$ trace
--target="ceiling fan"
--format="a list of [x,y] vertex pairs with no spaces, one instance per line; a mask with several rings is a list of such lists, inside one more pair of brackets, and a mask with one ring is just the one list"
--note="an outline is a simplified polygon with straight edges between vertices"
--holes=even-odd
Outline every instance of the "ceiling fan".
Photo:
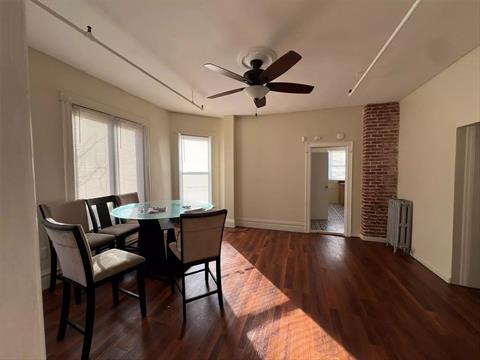
[[271,82],[286,72],[300,60],[301,56],[292,49],[271,64],[265,69],[261,69],[264,60],[258,59],[252,59],[250,62],[251,69],[245,72],[242,76],[214,64],[208,63],[203,65],[208,69],[246,84],[247,86],[227,91],[210,96],[207,98],[212,99],[228,95],[242,91],[245,91],[253,100],[258,109],[266,105],[266,100],[265,95],[270,91],[301,94],[309,94],[313,90],[314,86],[302,84],[285,82]]

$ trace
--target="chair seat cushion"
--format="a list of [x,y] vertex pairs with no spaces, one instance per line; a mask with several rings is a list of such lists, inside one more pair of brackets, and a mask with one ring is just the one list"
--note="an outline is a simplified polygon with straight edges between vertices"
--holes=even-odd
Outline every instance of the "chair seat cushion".
[[136,224],[131,224],[126,223],[122,224],[116,224],[105,228],[99,229],[99,233],[108,234],[115,235],[113,236],[120,237],[127,236],[132,234],[138,231],[139,227],[138,223]]
[[115,240],[115,236],[114,235],[95,233],[86,233],[86,238],[91,249],[96,249],[100,247],[108,245],[110,243]]
[[117,249],[111,249],[97,255],[92,258],[93,266],[93,273],[94,283],[110,277],[121,272],[135,267],[145,262],[145,258],[141,256],[125,251]]
[[177,243],[177,242],[172,242],[168,244],[170,249],[176,257],[180,260],[181,260],[181,250],[178,248]]

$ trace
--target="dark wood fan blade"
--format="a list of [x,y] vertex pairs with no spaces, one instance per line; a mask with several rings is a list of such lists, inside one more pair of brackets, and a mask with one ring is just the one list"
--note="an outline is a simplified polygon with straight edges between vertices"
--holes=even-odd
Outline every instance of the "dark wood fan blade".
[[228,95],[238,92],[242,91],[245,88],[241,87],[243,88],[239,88],[227,91],[213,95],[212,95],[207,98],[212,99]]
[[254,102],[257,108],[260,108],[265,106],[266,104],[266,97],[264,97],[260,99],[254,99]]
[[289,93],[307,94],[311,92],[314,88],[314,86],[303,84],[283,82],[272,82],[274,83],[269,83],[265,85],[268,88],[272,91],[278,92]]
[[203,66],[210,70],[231,78],[238,81],[242,82],[246,82],[246,80],[242,76],[231,71],[210,63],[207,63]]
[[262,83],[266,83],[271,81],[275,79],[287,71],[301,59],[301,56],[297,53],[295,51],[291,50],[278,59],[274,62],[266,69],[260,74],[259,79]]

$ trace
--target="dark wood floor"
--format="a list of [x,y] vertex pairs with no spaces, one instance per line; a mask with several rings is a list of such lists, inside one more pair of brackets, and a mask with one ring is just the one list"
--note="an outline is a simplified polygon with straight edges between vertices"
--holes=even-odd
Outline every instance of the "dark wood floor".
[[[148,317],[142,320],[137,300],[123,296],[118,307],[112,304],[110,286],[98,288],[95,329],[91,357],[98,359],[226,359],[301,358],[324,359],[480,359],[480,291],[448,285],[410,257],[395,255],[385,245],[338,237],[248,229],[237,229],[226,233],[222,251],[222,264],[225,304],[225,314],[221,316],[215,296],[187,304],[188,324],[182,328],[181,301],[179,294],[172,295],[166,283],[147,279]],[[58,343],[55,338],[59,319],[60,287],[54,294],[44,293],[47,350],[49,359],[79,359],[82,337],[72,329],[68,329],[65,339]],[[191,296],[205,289],[203,274],[191,276],[187,291]],[[83,305],[73,305],[72,318],[82,322]],[[126,278],[127,287],[135,289],[134,279]]]

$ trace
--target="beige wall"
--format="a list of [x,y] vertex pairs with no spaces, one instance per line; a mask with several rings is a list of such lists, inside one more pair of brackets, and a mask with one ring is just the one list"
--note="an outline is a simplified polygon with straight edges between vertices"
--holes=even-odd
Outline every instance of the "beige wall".
[[0,260],[0,359],[46,359],[40,274],[39,250],[37,231],[37,219],[35,205],[35,179],[33,166],[32,133],[28,92],[28,75],[25,12],[24,1],[0,1],[0,93],[0,241],[1,245]]
[[213,164],[212,185],[212,201],[217,206],[221,206],[222,199],[221,192],[221,163],[223,147],[223,119],[219,118],[193,115],[172,112],[169,116],[170,120],[170,144],[172,184],[172,194],[173,198],[179,198],[179,166],[178,158],[179,152],[178,137],[180,133],[188,135],[207,136],[211,136],[212,146],[212,160]]
[[454,190],[456,129],[460,126],[480,121],[480,47],[471,52],[401,101],[398,196],[414,201],[412,246],[414,250],[414,256],[448,282],[451,276]]
[[[150,161],[150,177],[151,199],[167,198],[171,197],[169,131],[168,112],[151,104],[40,52],[30,48],[29,55],[34,153],[34,163],[36,176],[37,202],[56,201],[65,199],[65,180],[64,157],[60,92],[62,91],[102,109],[109,109],[117,114],[121,114],[128,119],[143,123],[148,128],[150,149],[149,155]],[[48,248],[47,239],[44,232],[40,229],[40,240],[42,267],[44,274],[48,268]]]
[[299,230],[303,229],[305,219],[305,144],[301,142],[301,137],[306,135],[310,141],[317,135],[323,137],[322,141],[329,142],[336,141],[335,136],[339,131],[346,134],[344,141],[353,141],[354,145],[353,167],[352,222],[352,235],[360,234],[362,128],[362,107],[351,107],[255,117],[239,117],[235,119],[235,216],[237,221],[257,221],[265,223],[276,224],[281,227]]

